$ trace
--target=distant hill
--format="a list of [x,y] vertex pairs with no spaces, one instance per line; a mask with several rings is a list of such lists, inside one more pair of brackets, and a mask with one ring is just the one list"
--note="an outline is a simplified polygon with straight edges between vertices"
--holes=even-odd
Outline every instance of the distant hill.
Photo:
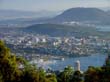
[[14,19],[19,18],[34,18],[47,17],[52,17],[57,15],[57,12],[49,11],[44,11],[46,10],[42,11],[35,11],[37,12],[31,11],[27,11],[13,10],[0,10],[0,20]]
[[[28,24],[34,24],[45,23],[60,24],[66,22],[74,22],[72,21],[79,22],[89,24],[94,24],[105,25],[109,24],[110,26],[110,16],[109,11],[107,12],[97,8],[81,8],[77,7],[79,8],[73,8],[66,10],[62,13],[61,12],[58,16],[58,12],[53,12],[45,11],[35,12],[21,11],[5,10],[0,10],[0,21],[1,19],[0,23],[9,23],[9,24],[14,22],[20,24],[22,23],[25,24],[23,23]],[[5,19],[9,19],[5,21],[2,20]]]
[[100,9],[94,8],[73,8],[69,9],[65,11],[61,14],[55,17],[50,21],[55,22],[66,22],[77,21],[84,22],[97,23],[110,24],[110,15],[106,12]]
[[22,29],[22,31],[29,33],[40,34],[44,35],[57,36],[74,36],[79,37],[91,35],[97,35],[97,31],[96,28],[92,27],[79,26],[75,25],[77,26],[71,26],[56,24],[35,24],[37,25],[33,25]]
[[110,10],[109,10],[107,12],[110,16]]
[[31,17],[36,15],[36,13],[34,12],[25,11],[13,10],[0,10],[0,18],[3,19],[11,19],[25,17],[23,18],[27,17]]

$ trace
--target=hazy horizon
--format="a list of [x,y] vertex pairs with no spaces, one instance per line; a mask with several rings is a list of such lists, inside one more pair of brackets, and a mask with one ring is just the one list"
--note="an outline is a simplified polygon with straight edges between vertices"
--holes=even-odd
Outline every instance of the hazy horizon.
[[0,0],[0,9],[12,10],[16,10],[29,11],[41,11],[45,10],[50,11],[59,11],[71,8],[78,7],[92,7],[101,8],[105,8],[110,7],[109,5],[110,1],[110,0],[91,0],[93,1],[87,0],[67,0],[69,1],[65,0],[44,0],[46,1],[42,0]]

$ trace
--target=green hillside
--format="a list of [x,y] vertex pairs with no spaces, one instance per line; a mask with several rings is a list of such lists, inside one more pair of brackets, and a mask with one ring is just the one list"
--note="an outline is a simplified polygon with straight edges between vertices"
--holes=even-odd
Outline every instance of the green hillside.
[[96,28],[95,27],[81,26],[77,25],[73,26],[62,25],[58,24],[35,24],[37,25],[33,25],[22,29],[24,31],[30,33],[40,34],[54,36],[77,36],[78,37],[92,35],[99,35],[99,34]]

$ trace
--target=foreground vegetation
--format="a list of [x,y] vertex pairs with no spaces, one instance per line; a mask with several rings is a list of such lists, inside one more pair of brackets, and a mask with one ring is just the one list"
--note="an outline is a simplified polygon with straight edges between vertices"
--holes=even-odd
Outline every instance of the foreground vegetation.
[[0,41],[0,82],[110,82],[110,62],[108,59],[106,62],[104,66],[103,67],[95,68],[97,67],[92,67],[92,66],[88,68],[88,70],[83,73],[79,71],[74,71],[72,67],[70,66],[66,67],[63,71],[59,72],[60,71],[56,72],[50,72],[48,73],[46,72],[42,69],[36,68],[36,66],[34,65],[30,65],[27,61],[22,58],[18,57],[15,56],[17,55],[12,54],[8,48],[6,47],[2,41]]

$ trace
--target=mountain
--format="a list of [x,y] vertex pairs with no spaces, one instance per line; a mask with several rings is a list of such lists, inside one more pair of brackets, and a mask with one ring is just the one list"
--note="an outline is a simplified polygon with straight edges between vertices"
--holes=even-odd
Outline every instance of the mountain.
[[82,26],[74,25],[76,26],[71,26],[56,24],[37,24],[21,29],[23,31],[29,33],[39,34],[53,36],[74,36],[79,37],[93,35],[97,35],[97,31],[96,28],[92,27]]
[[107,12],[110,16],[110,10],[109,10]]
[[[93,24],[104,25],[108,25],[106,24],[110,25],[110,16],[109,12],[96,8],[82,8],[76,7],[78,8],[73,8],[66,10],[62,13],[58,12],[48,11],[43,10],[45,11],[33,12],[23,11],[7,10],[0,10],[0,21],[1,19],[0,23],[5,24],[13,24],[14,22],[18,24],[22,24],[20,23],[25,24],[23,23],[28,24],[33,24],[46,23],[59,24],[67,22],[71,23],[72,22],[77,22],[87,24]],[[6,21],[3,21],[4,20]]]
[[77,7],[79,8],[72,8],[65,11],[61,14],[53,18],[50,22],[58,22],[56,23],[61,22],[66,22],[77,21],[87,23],[85,22],[93,23],[97,23],[102,24],[100,23],[106,24],[110,24],[110,15],[106,12],[100,9],[96,8],[81,8]]
[[0,18],[3,19],[12,19],[17,18],[28,17],[35,16],[37,14],[34,12],[25,11],[13,10],[0,10]]
[[45,11],[47,10],[39,11],[35,11],[37,12],[31,11],[27,11],[13,10],[0,10],[0,20],[5,20],[9,19],[7,20],[11,19],[12,21],[12,19],[23,18],[36,18],[47,17],[51,17],[56,16],[58,12],[56,11],[57,12],[51,11]]

